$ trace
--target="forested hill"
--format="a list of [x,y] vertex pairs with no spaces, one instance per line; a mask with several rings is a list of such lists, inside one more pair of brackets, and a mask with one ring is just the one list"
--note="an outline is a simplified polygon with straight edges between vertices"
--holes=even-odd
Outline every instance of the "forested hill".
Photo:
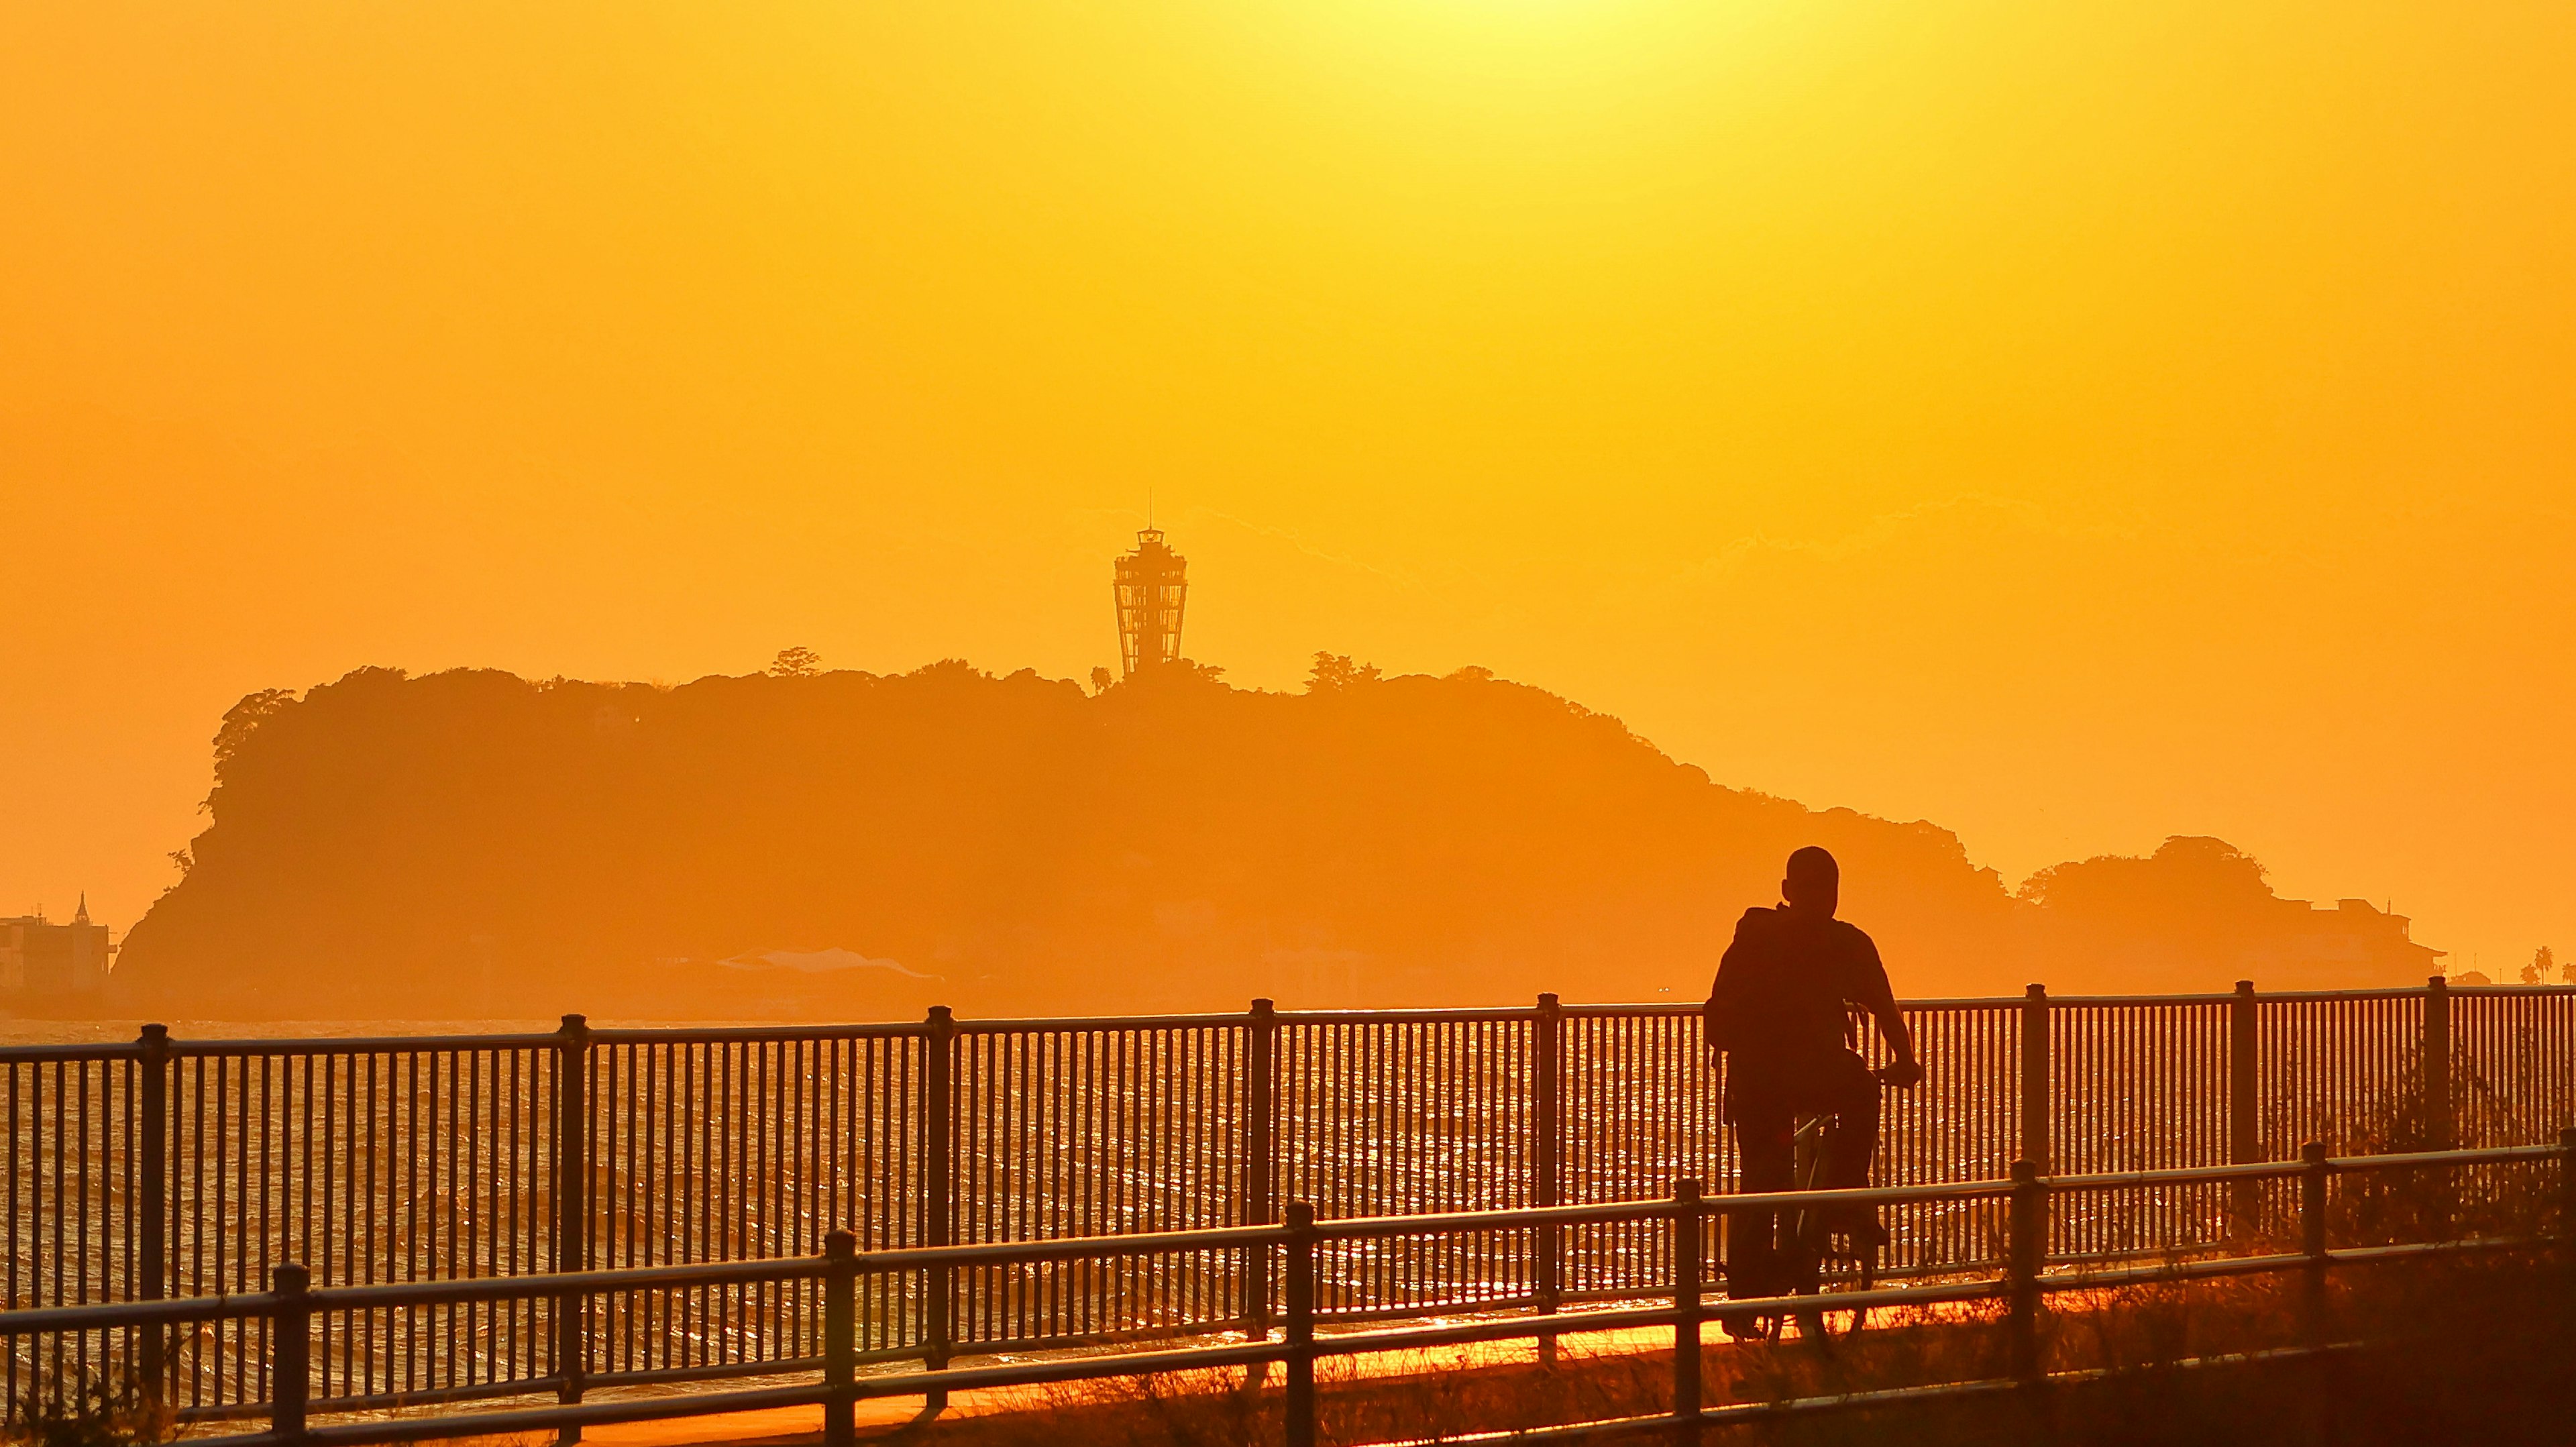
[[1697,999],[1739,911],[1770,900],[1787,851],[1821,842],[1845,863],[1845,914],[1875,934],[1909,995],[2015,990],[2031,974],[2034,906],[1970,863],[1951,833],[1719,787],[1600,714],[1476,670],[1448,677],[1357,678],[1297,695],[1236,690],[1187,673],[1087,692],[1028,672],[997,679],[951,661],[909,674],[712,677],[674,688],[366,669],[303,695],[254,694],[229,714],[217,743],[217,782],[189,872],[131,932],[114,979],[119,1012],[251,1019],[535,1015],[894,1018],[939,1001],[983,1015],[1233,1009],[1259,994],[1296,1006],[1523,1002],[1545,989],[1575,1000]]

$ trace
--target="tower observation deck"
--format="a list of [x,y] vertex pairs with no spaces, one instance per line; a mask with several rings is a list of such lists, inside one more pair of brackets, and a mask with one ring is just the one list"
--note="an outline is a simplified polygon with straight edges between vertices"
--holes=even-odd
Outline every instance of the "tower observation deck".
[[1135,550],[1116,561],[1114,590],[1126,677],[1178,661],[1187,584],[1185,576],[1186,560],[1168,547],[1159,528],[1140,530]]

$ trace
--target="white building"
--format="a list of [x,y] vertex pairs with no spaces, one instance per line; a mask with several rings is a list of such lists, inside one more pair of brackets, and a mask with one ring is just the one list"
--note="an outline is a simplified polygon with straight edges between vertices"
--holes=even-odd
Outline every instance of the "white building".
[[35,1002],[92,993],[104,988],[111,966],[112,947],[108,927],[90,921],[84,895],[73,921],[65,924],[50,923],[41,913],[15,917],[0,917],[0,997]]

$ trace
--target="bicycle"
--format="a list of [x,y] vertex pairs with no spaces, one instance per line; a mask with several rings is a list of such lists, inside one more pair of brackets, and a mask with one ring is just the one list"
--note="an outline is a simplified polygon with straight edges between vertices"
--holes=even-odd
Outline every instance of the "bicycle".
[[[1846,1292],[1867,1292],[1874,1287],[1884,1234],[1872,1209],[1809,1207],[1790,1213],[1783,1225],[1783,1251],[1794,1296],[1825,1298]],[[1766,1318],[1766,1337],[1775,1343],[1788,1316],[1795,1315],[1801,1338],[1825,1344],[1836,1334],[1833,1320],[1843,1318],[1842,1336],[1857,1333],[1867,1326],[1868,1308],[1859,1307],[1803,1309]],[[1834,1121],[1830,1114],[1801,1115],[1794,1143],[1794,1190],[1817,1190],[1824,1156],[1823,1137]]]
[[[1887,1239],[1873,1208],[1818,1206],[1784,1213],[1781,1253],[1791,1295],[1824,1299],[1837,1294],[1867,1292],[1876,1285],[1879,1258]],[[1835,1319],[1844,1321],[1839,1334],[1850,1335],[1866,1328],[1869,1313],[1866,1307],[1819,1308],[1767,1314],[1757,1320],[1765,1340],[1776,1342],[1788,1318],[1796,1318],[1803,1339],[1826,1344],[1836,1332]],[[1824,1137],[1836,1118],[1830,1113],[1800,1113],[1793,1144],[1793,1191],[1818,1190],[1825,1156]],[[1885,1067],[1872,1073],[1881,1086],[1909,1087],[1920,1079],[1919,1068]]]

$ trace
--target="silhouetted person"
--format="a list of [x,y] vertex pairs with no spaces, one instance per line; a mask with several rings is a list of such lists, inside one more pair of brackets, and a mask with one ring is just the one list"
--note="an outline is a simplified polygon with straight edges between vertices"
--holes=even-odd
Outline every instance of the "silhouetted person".
[[[1794,1187],[1794,1131],[1801,1116],[1829,1117],[1816,1184],[1827,1189],[1866,1186],[1876,1138],[1881,1083],[1908,1087],[1922,1077],[1910,1037],[1874,943],[1859,928],[1838,919],[1839,867],[1829,851],[1810,845],[1789,856],[1779,907],[1747,909],[1721,962],[1704,1014],[1713,1065],[1722,1051],[1725,1069],[1725,1114],[1736,1133],[1745,1192],[1783,1191]],[[1793,1285],[1770,1220],[1754,1216],[1734,1222],[1727,1261],[1728,1295],[1736,1299],[1781,1294]],[[1851,1047],[1850,1007],[1868,1010],[1894,1054],[1894,1063],[1875,1076]],[[1862,1212],[1851,1228],[1873,1246],[1879,1239],[1873,1213]]]

